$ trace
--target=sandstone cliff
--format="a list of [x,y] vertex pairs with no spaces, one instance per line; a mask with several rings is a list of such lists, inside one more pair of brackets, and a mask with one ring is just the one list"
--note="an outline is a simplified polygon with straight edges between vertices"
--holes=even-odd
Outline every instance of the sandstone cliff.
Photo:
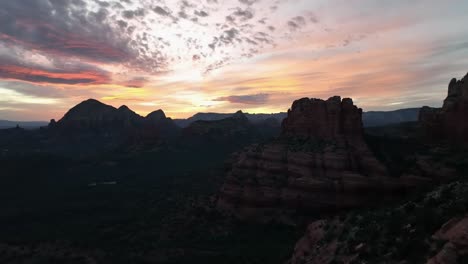
[[452,79],[449,84],[448,89],[448,94],[441,109],[425,107],[421,108],[419,119],[425,131],[426,136],[428,136],[432,139],[436,139],[449,141],[453,143],[467,145],[468,141],[468,74],[460,80]]
[[303,98],[294,102],[282,124],[282,133],[278,139],[266,144],[254,145],[236,155],[221,190],[217,208],[243,218],[252,218],[256,220],[280,219],[284,215],[297,210],[304,212],[330,210],[358,207],[371,204],[385,198],[389,198],[406,186],[417,183],[417,179],[409,179],[405,182],[399,179],[389,177],[385,167],[375,158],[363,139],[362,110],[355,106],[352,100],[335,96],[327,100]]

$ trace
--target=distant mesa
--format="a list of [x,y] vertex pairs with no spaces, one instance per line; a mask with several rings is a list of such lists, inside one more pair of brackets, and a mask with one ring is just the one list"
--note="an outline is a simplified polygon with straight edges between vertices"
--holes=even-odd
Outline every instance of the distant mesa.
[[365,142],[363,135],[362,110],[354,105],[352,99],[335,96],[327,100],[303,98],[295,101],[282,123],[281,137],[266,144],[252,145],[234,156],[218,199],[218,208],[222,211],[232,214],[242,219],[251,219],[257,221],[267,221],[271,219],[281,219],[286,215],[297,210],[307,211],[332,210],[360,207],[372,204],[385,199],[394,199],[400,191],[419,185],[423,180],[415,177],[399,178],[391,178],[384,166],[372,153]]
[[419,116],[419,120],[427,137],[432,140],[441,140],[450,142],[456,144],[468,145],[468,74],[460,80],[453,78],[449,83],[447,96],[443,104],[442,108],[431,108],[426,106],[422,108]]

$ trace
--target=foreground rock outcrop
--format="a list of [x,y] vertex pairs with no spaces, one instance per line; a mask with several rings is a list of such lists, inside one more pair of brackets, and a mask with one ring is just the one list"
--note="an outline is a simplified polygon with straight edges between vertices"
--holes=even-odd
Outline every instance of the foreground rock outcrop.
[[444,243],[442,249],[433,257],[426,263],[431,264],[442,264],[463,263],[459,261],[463,258],[467,259],[468,255],[468,216],[464,217],[456,217],[450,220],[446,223],[433,235],[433,239]]
[[240,218],[264,221],[271,219],[280,220],[283,216],[298,210],[304,212],[342,209],[347,208],[360,207],[393,197],[405,187],[419,184],[419,178],[400,179],[389,177],[386,168],[375,157],[366,144],[363,137],[362,110],[354,105],[352,99],[335,96],[326,100],[304,98],[294,102],[282,124],[282,133],[278,139],[268,143],[250,146],[244,151],[234,155],[232,164],[220,193],[218,208],[233,214]]
[[417,263],[440,264],[458,264],[467,263],[468,257],[468,208],[466,204],[468,200],[468,182],[454,182],[436,188],[432,191],[420,197],[395,206],[389,206],[371,210],[361,210],[348,213],[339,217],[333,217],[312,222],[308,227],[303,237],[297,242],[291,258],[287,264],[346,263]]
[[448,94],[443,104],[443,107],[439,109],[437,108],[423,107],[420,112],[419,120],[423,127],[425,133],[430,139],[443,140],[458,144],[468,145],[468,74],[460,80],[452,79],[449,84],[448,89]]

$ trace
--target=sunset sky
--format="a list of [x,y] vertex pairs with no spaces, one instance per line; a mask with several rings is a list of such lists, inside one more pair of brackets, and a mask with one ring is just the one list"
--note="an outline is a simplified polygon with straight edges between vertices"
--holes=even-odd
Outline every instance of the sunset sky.
[[0,119],[21,120],[40,120],[59,119],[70,107],[90,97],[117,107],[124,104],[142,115],[157,109],[163,109],[168,116],[175,118],[188,117],[197,112],[231,112],[241,109],[246,112],[263,113],[286,111],[294,99],[305,97],[327,98],[334,95],[353,98],[356,104],[366,110],[386,110],[427,105],[441,106],[450,78],[464,76],[468,70],[468,1],[463,0],[186,0],[2,0],[0,4]]

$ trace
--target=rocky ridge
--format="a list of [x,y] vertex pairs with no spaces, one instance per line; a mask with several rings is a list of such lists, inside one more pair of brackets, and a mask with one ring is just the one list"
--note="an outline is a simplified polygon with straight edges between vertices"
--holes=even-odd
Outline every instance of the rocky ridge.
[[51,120],[49,127],[59,132],[74,133],[92,132],[98,134],[102,133],[109,134],[135,133],[148,136],[155,135],[168,134],[172,131],[178,130],[178,127],[173,123],[172,119],[166,117],[162,110],[158,110],[151,113],[144,117],[139,115],[124,105],[118,108],[104,104],[94,99],[88,99],[71,108],[60,121]]

